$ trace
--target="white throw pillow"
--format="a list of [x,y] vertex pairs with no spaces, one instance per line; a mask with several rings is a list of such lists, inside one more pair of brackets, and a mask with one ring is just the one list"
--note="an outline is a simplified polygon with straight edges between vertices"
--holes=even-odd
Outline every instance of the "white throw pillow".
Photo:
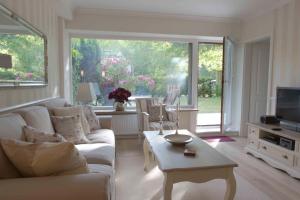
[[101,129],[101,127],[99,123],[99,121],[96,115],[91,106],[84,106],[83,109],[84,109],[84,113],[88,123],[89,123],[90,128],[90,132],[91,132],[95,130]]
[[35,128],[29,126],[25,126],[24,125],[23,130],[25,141],[35,143],[52,142],[66,142],[67,140],[61,135],[57,133],[46,133]]
[[9,159],[24,177],[36,177],[56,175],[67,174],[65,173],[72,174],[86,173],[90,171],[88,171],[86,159],[81,155],[73,144],[68,142],[56,143],[39,143],[35,144],[16,140],[6,140],[2,139],[1,142],[3,148],[6,154]]
[[84,111],[82,106],[73,106],[71,107],[65,107],[53,108],[52,111],[55,117],[56,116],[71,116],[80,115],[82,127],[85,134],[89,134],[90,133],[90,129],[89,124],[85,116]]
[[75,115],[77,116],[62,116],[60,117],[56,116],[52,116],[52,121],[56,132],[62,135],[66,140],[75,144],[88,143],[89,143],[89,141],[86,137],[81,124],[81,119],[80,115]]

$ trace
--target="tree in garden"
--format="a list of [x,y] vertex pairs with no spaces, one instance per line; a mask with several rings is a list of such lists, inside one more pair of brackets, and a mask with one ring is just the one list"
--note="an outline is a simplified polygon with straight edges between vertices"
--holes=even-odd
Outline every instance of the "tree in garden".
[[74,48],[78,50],[78,53],[79,51],[81,55],[80,64],[80,70],[84,70],[84,81],[87,82],[98,82],[99,80],[99,68],[101,61],[101,48],[99,44],[98,45],[97,40],[89,39],[79,39],[79,42],[74,44]]
[[223,66],[223,45],[221,44],[200,44],[199,47],[199,77],[201,77],[198,81],[198,95],[202,97],[206,97],[219,96],[221,95],[221,78]]
[[222,71],[223,65],[222,60],[223,62],[223,45],[221,44],[200,44],[199,53],[199,63],[202,68],[202,66],[204,67],[209,71]]
[[[97,42],[97,40],[89,39],[74,38],[73,40],[72,38],[72,64],[73,68],[72,72],[73,92],[73,98],[75,98],[77,93],[78,85],[80,81],[91,82],[98,83],[100,78],[99,73],[99,68],[101,61],[101,50],[99,45]],[[83,71],[83,77],[81,77],[81,71]],[[83,80],[80,79],[85,79]]]

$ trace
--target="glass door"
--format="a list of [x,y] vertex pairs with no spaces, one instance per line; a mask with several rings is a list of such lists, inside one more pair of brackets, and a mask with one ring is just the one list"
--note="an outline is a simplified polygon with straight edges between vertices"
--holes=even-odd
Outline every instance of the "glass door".
[[198,85],[197,83],[198,93],[197,101],[198,105],[197,124],[197,132],[200,133],[214,132],[218,133],[221,131],[222,117],[222,105],[223,83],[223,55],[224,47],[223,43],[199,43],[199,64]]
[[233,109],[232,100],[232,93],[233,87],[232,89],[233,75],[232,77],[233,71],[233,55],[234,45],[232,41],[228,38],[224,37],[224,59],[223,80],[223,90],[222,94],[223,98],[222,109],[222,114],[221,133],[224,134],[230,133],[232,130],[232,112],[234,108]]

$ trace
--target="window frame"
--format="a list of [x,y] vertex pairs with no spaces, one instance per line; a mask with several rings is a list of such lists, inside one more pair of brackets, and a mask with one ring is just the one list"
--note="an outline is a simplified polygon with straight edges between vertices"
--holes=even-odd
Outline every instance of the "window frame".
[[[111,32],[91,31],[87,31],[69,30],[69,47],[70,57],[69,61],[70,69],[69,73],[72,74],[72,68],[73,70],[71,55],[72,47],[71,43],[73,38],[97,39],[102,40],[128,40],[157,41],[178,42],[187,43],[189,46],[189,66],[188,73],[189,71],[188,92],[188,105],[182,105],[181,108],[186,109],[197,109],[197,89],[198,67],[198,46],[199,42],[216,42],[223,41],[223,37],[217,36],[188,36],[176,35],[154,34],[130,33]],[[112,110],[114,106],[92,106],[98,110]],[[73,103],[73,96],[72,92],[73,90],[72,84],[70,84],[70,89],[69,94],[71,98],[71,102]],[[133,111],[137,108],[132,106],[133,107],[128,107],[128,110]],[[72,78],[70,81],[72,82]]]

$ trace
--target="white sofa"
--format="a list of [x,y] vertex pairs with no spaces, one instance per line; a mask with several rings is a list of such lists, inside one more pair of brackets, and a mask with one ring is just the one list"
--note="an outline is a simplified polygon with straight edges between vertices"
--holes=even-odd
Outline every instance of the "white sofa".
[[[115,155],[115,140],[113,131],[109,129],[108,124],[102,124],[102,129],[96,130],[89,138],[92,143],[76,145],[79,151],[86,157],[91,173],[86,174],[59,176],[37,177],[33,178],[11,177],[5,177],[10,169],[1,162],[1,154],[0,157],[0,200],[19,200],[28,199],[32,200],[36,199],[51,200],[64,200],[68,199],[77,200],[83,199],[94,200],[108,200],[115,199],[114,167]],[[38,106],[32,106],[20,109],[8,114],[0,115],[0,139],[4,138],[23,139],[22,127],[26,124],[47,132],[53,132],[54,130],[50,119],[49,112],[51,112],[51,108],[65,106],[66,102],[62,99],[57,99],[44,103]]]

